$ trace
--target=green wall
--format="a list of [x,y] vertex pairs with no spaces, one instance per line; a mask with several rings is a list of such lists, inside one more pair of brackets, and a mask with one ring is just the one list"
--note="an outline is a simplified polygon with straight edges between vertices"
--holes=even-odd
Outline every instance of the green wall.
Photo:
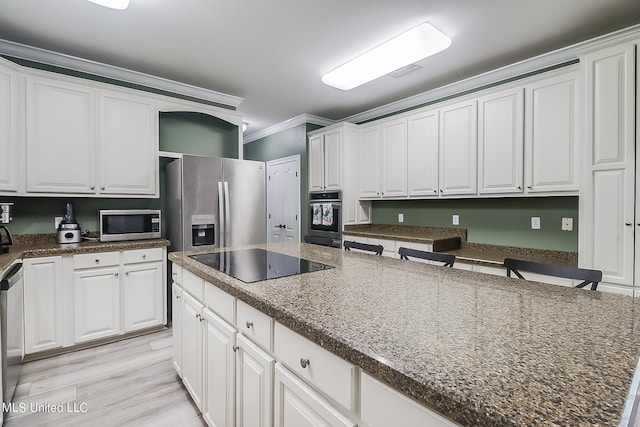
[[[373,201],[372,206],[372,222],[379,224],[398,224],[398,213],[404,213],[404,225],[435,226],[452,227],[452,214],[460,215],[460,228],[468,229],[468,242],[578,252],[578,197],[537,197],[521,198],[434,200]],[[561,231],[561,221],[563,217],[573,218],[573,231]],[[541,217],[541,230],[531,230],[531,216]]]
[[308,233],[309,226],[305,208],[308,204],[308,192],[307,169],[308,162],[307,153],[307,132],[319,128],[320,126],[309,124],[301,124],[299,125],[257,140],[244,145],[244,158],[250,160],[268,161],[296,155],[300,155],[301,178],[300,182],[301,220],[300,227],[301,238]]
[[159,149],[163,151],[201,155],[212,157],[223,157],[238,158],[238,127],[221,119],[201,113],[183,112],[160,112],[160,120]]

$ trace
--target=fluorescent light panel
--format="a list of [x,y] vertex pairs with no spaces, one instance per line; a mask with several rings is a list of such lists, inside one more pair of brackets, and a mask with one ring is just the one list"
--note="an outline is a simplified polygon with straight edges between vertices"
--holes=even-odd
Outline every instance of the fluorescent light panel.
[[342,90],[349,90],[442,51],[451,46],[451,39],[436,29],[430,23],[425,22],[372,49],[326,74],[322,78],[323,83]]
[[118,10],[124,10],[128,8],[130,0],[87,0],[87,1],[106,7]]

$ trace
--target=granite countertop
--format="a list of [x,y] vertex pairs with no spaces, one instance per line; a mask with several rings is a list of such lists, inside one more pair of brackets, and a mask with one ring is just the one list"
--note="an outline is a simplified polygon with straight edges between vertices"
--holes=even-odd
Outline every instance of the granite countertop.
[[96,240],[88,240],[75,244],[58,244],[55,240],[55,234],[39,234],[35,235],[18,235],[14,236],[14,244],[9,247],[9,252],[5,254],[0,255],[0,273],[18,259],[61,255],[70,254],[90,253],[139,249],[167,246],[170,246],[170,241],[165,239],[156,239],[129,241],[107,242],[100,242]]
[[406,226],[383,224],[358,224],[356,225],[345,225],[343,234],[348,235],[364,237],[403,241],[417,243],[429,244],[433,245],[433,250],[442,252],[460,248],[462,242],[466,241],[466,237],[467,233],[466,229],[461,229],[438,227]]
[[463,425],[618,425],[624,412],[628,418],[630,410],[625,405],[640,353],[640,299],[447,268],[319,246],[291,242],[253,246],[333,265],[333,269],[247,284],[188,258],[193,252],[170,253],[169,259],[272,317],[279,322],[352,363],[375,377]]
[[[434,244],[434,251],[450,253],[456,255],[456,262],[499,267],[503,265],[503,260],[508,257],[539,262],[572,266],[578,266],[578,256],[577,252],[535,249],[496,245],[473,243],[468,242],[466,229],[377,224],[364,224],[360,225],[346,225],[343,234],[374,238]],[[456,246],[451,239],[456,233],[459,239]]]

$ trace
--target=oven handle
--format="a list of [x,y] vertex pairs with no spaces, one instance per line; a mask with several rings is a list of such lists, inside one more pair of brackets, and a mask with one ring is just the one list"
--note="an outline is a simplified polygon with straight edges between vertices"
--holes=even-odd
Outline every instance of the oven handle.
[[316,201],[309,201],[309,205],[312,206],[315,204],[326,204],[341,205],[341,200],[320,200]]

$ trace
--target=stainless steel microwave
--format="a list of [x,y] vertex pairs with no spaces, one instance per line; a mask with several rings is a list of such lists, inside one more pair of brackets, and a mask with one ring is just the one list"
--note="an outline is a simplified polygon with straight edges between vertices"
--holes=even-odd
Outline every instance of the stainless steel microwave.
[[161,210],[100,210],[100,241],[104,242],[130,240],[156,239],[161,237]]

